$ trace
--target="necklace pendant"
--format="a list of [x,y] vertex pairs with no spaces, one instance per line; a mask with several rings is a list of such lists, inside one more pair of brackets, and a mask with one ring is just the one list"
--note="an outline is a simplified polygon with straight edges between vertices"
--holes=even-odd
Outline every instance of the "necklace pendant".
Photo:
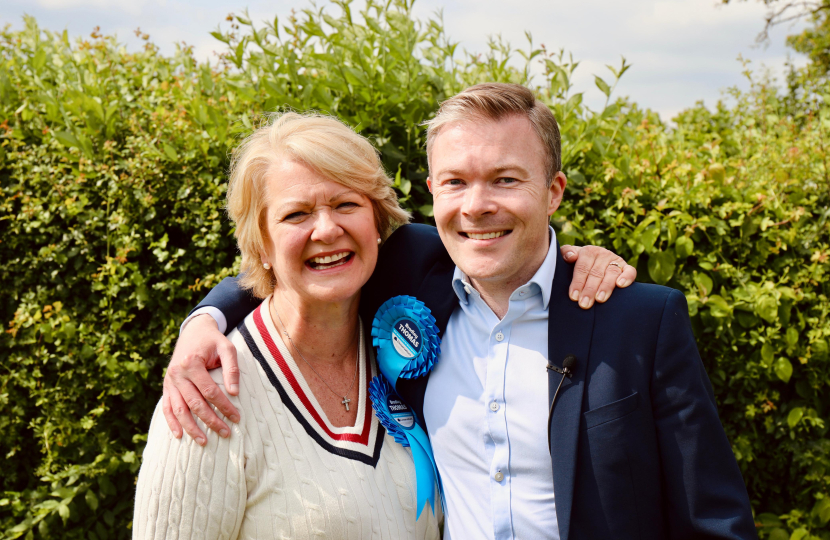
[[341,403],[344,405],[347,412],[350,410],[349,405],[349,403],[351,400],[347,398],[346,399],[345,395]]

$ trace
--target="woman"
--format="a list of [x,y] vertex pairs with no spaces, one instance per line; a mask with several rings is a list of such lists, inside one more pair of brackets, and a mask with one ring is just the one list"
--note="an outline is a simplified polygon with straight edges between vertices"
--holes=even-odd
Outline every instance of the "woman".
[[[377,373],[365,327],[358,317],[359,292],[375,268],[379,245],[395,226],[407,222],[409,215],[401,209],[373,147],[363,138],[333,118],[286,113],[251,135],[234,153],[227,203],[242,257],[244,284],[265,301],[229,336],[237,351],[240,373],[240,396],[231,398],[241,417],[228,438],[211,438],[204,448],[187,439],[170,438],[160,403],[154,415],[138,481],[133,538],[203,537],[208,538],[311,538],[438,538],[439,512],[424,511],[416,522],[414,466],[409,451],[385,434],[371,408],[367,384]],[[212,371],[213,380],[221,384],[221,370]]]

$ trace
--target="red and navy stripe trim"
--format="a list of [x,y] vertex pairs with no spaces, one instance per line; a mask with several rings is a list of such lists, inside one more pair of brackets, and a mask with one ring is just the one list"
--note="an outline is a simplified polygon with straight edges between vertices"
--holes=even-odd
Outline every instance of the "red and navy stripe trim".
[[[243,320],[237,328],[245,340],[248,347],[263,369],[269,381],[277,391],[283,403],[317,444],[330,453],[349,459],[357,460],[376,468],[385,435],[385,429],[378,422],[372,455],[331,445],[311,424],[300,411],[271,368]],[[327,435],[333,439],[350,441],[369,446],[369,434],[373,420],[371,406],[367,403],[363,434],[336,434],[331,432],[305,395],[288,367],[266,328],[262,325],[262,320],[258,309],[254,311],[253,316],[261,336],[270,352],[303,405]],[[371,370],[367,367],[367,377],[371,378]]]

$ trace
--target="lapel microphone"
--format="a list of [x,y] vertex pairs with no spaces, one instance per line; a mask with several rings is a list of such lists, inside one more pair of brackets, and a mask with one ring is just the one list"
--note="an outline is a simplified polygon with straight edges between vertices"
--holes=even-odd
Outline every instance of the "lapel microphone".
[[552,416],[556,399],[566,376],[571,379],[573,373],[573,369],[577,363],[577,359],[573,354],[569,354],[564,359],[562,363],[562,369],[549,362],[546,367],[551,371],[562,374],[562,377],[555,393],[549,409],[548,426],[548,436],[549,454],[551,451],[551,430]]

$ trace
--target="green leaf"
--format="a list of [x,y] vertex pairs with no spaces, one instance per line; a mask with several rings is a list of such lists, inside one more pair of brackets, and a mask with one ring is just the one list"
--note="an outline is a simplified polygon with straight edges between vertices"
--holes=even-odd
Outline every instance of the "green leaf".
[[825,339],[819,339],[810,345],[812,357],[818,360],[826,360],[828,357],[828,353],[830,353],[830,347]]
[[790,326],[786,332],[786,340],[789,346],[793,346],[797,344],[799,339],[799,334],[798,330],[794,327]]
[[179,159],[178,154],[175,148],[169,144],[165,143],[164,142],[163,147],[164,152],[171,161],[176,161]]
[[94,157],[93,145],[89,138],[79,133],[78,140],[80,147],[83,151],[87,157],[92,158]]
[[229,43],[229,38],[225,36],[225,35],[218,31],[214,31],[210,32],[211,37],[212,36],[216,39],[220,41],[225,43]]
[[811,512],[812,514],[820,519],[822,525],[826,525],[829,520],[830,522],[830,497],[825,495],[822,499],[818,500]]
[[678,238],[675,244],[675,251],[678,258],[683,259],[687,258],[693,254],[694,248],[694,241],[690,237],[682,236]]
[[709,308],[710,312],[713,317],[720,318],[728,317],[732,313],[732,309],[725,299],[718,295],[710,295],[706,303]]
[[708,168],[709,173],[712,179],[718,182],[723,182],[725,177],[725,169],[723,165],[719,163],[712,163]]
[[695,272],[693,279],[695,283],[700,290],[702,296],[708,296],[712,292],[713,288],[713,281],[707,274],[703,273],[699,273]]
[[92,489],[88,489],[85,495],[85,500],[88,505],[93,511],[97,510],[99,505],[99,501],[97,496]]
[[639,239],[644,248],[647,253],[652,253],[654,244],[659,236],[660,232],[660,226],[652,226],[640,234]]
[[773,323],[778,319],[778,302],[772,295],[762,295],[756,302],[755,307],[755,311],[757,315],[768,322]]
[[774,371],[777,377],[785,383],[789,382],[793,372],[793,368],[792,365],[788,359],[783,357],[779,357],[776,361],[774,365]]
[[794,428],[804,415],[804,410],[800,407],[796,407],[790,411],[787,417],[787,422],[790,428]]
[[599,76],[595,76],[595,83],[596,85],[606,97],[610,97],[611,89],[609,85],[601,78]]
[[648,264],[648,268],[649,274],[654,281],[659,284],[666,284],[671,278],[675,269],[675,255],[669,251],[655,252],[649,257]]
[[802,540],[806,538],[809,534],[808,530],[804,528],[798,528],[791,535],[789,540]]
[[45,64],[46,60],[46,52],[43,48],[39,48],[36,53],[33,59],[32,66],[35,72],[40,71]]
[[72,133],[65,131],[53,131],[53,136],[62,144],[68,147],[73,147],[80,148],[80,144],[78,140]]
[[761,350],[761,354],[762,360],[765,366],[768,367],[772,366],[774,358],[775,351],[771,343],[768,341],[763,344]]
[[770,513],[762,513],[757,515],[755,519],[757,523],[759,523],[765,527],[781,526],[782,524],[781,520],[778,515]]

